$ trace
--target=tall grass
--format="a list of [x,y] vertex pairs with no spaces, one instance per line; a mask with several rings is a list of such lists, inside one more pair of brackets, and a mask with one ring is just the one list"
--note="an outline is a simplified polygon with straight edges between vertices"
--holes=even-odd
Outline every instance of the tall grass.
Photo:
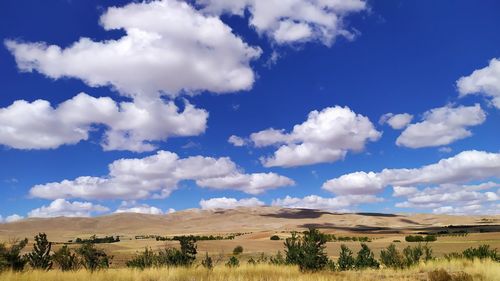
[[127,268],[98,271],[93,273],[82,270],[74,272],[62,272],[57,270],[47,271],[5,272],[0,274],[0,280],[25,281],[199,281],[286,281],[290,280],[303,281],[324,281],[328,280],[351,281],[369,281],[392,280],[401,281],[428,280],[428,273],[437,269],[443,269],[451,273],[466,272],[472,276],[473,280],[490,281],[500,281],[500,263],[493,262],[488,260],[476,260],[472,261],[464,260],[440,260],[420,264],[408,269],[400,270],[385,269],[339,272],[322,271],[315,273],[304,273],[294,266],[275,266],[266,264],[252,265],[245,265],[235,268],[229,268],[222,265],[217,266],[211,271],[200,266],[187,268],[154,268],[141,271]]

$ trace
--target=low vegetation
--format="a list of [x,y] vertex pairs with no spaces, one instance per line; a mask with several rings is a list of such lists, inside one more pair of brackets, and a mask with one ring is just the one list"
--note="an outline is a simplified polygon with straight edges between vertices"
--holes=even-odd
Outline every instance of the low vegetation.
[[432,242],[437,241],[437,236],[435,235],[428,235],[424,236],[420,235],[409,235],[405,237],[405,241],[408,242]]
[[80,244],[85,243],[91,243],[95,244],[104,243],[113,243],[120,242],[120,236],[115,236],[117,237],[112,236],[98,237],[95,235],[94,235],[87,239],[77,238],[74,240],[69,240],[68,242],[72,243],[76,243]]

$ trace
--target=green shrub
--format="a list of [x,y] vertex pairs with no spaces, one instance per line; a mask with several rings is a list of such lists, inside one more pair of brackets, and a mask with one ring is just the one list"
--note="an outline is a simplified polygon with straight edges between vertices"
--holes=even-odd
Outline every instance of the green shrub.
[[239,245],[237,246],[233,249],[233,255],[238,255],[244,252],[242,251],[244,250],[242,246]]
[[277,235],[272,235],[270,238],[270,240],[280,240],[280,237]]
[[138,268],[143,270],[146,268],[150,268],[156,265],[157,265],[158,258],[156,254],[149,248],[146,247],[144,251],[140,253],[136,254],[136,255],[133,259],[126,262],[126,266],[129,267],[134,268]]
[[287,263],[285,258],[281,253],[281,251],[278,251],[276,255],[277,256],[271,256],[269,259],[269,263],[273,265],[283,265]]
[[238,267],[239,265],[239,261],[235,256],[231,256],[231,257],[225,265],[228,267]]
[[428,235],[424,237],[425,236],[419,235],[409,235],[405,237],[405,241],[408,242],[432,242],[437,241],[437,236],[435,235]]
[[355,262],[355,265],[356,269],[373,268],[378,268],[379,264],[377,260],[375,260],[374,255],[374,254],[371,250],[366,244],[362,243],[361,248],[357,255]]
[[471,247],[463,251],[462,256],[467,259],[473,260],[474,259],[489,259],[500,262],[500,256],[497,251],[497,249],[490,249],[490,245],[481,245],[476,248]]
[[22,250],[28,243],[28,239],[24,238],[26,239],[19,241],[13,241],[10,247],[6,247],[4,243],[0,244],[0,270],[4,270],[21,271],[23,270],[27,262],[27,260],[20,254]]
[[312,228],[305,232],[302,238],[301,253],[301,259],[299,262],[299,266],[301,270],[306,271],[315,271],[323,269],[327,266],[328,258],[325,250],[326,248],[326,240],[323,234],[316,229]]
[[339,258],[337,262],[338,266],[338,269],[342,271],[346,270],[350,270],[354,268],[355,264],[355,260],[352,252],[346,245],[342,244],[340,253]]
[[66,271],[77,270],[79,267],[79,262],[77,258],[76,254],[72,253],[67,245],[64,245],[64,246],[54,253],[52,257],[53,261],[55,261],[61,271]]
[[77,250],[76,248],[76,252],[81,258],[81,262],[84,268],[88,270],[93,271],[109,268],[111,261],[112,257],[109,257],[104,250],[96,248],[94,243],[88,242],[84,242]]
[[52,243],[47,240],[47,235],[44,233],[40,233],[34,237],[35,241],[32,252],[31,252],[26,256],[29,264],[33,269],[50,270],[52,267],[51,249]]
[[381,250],[380,255],[380,257],[381,263],[387,267],[392,268],[403,268],[404,266],[403,258],[399,251],[397,250],[395,245],[391,243],[385,250]]

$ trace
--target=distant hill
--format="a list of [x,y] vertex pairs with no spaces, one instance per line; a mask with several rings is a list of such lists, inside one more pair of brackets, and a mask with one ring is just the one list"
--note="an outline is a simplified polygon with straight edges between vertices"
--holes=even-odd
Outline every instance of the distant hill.
[[283,231],[296,230],[310,226],[322,228],[326,231],[345,232],[390,232],[437,228],[452,225],[500,225],[500,216],[460,216],[425,214],[410,215],[406,214],[347,213],[337,213],[318,210],[302,209],[291,209],[275,207],[254,207],[248,208],[206,210],[192,209],[181,211],[166,215],[152,215],[129,213],[124,213],[88,218],[70,218],[66,217],[48,218],[32,218],[12,223],[0,224],[0,239],[4,241],[16,237],[31,237],[39,232],[46,232],[53,241],[66,241],[75,237],[95,234],[100,235],[115,235],[130,236],[152,234],[158,235],[226,233],[241,232],[272,231]]

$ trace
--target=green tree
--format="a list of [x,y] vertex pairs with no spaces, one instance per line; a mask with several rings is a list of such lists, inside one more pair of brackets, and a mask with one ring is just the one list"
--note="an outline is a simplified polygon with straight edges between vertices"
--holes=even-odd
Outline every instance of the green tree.
[[233,255],[238,255],[244,252],[242,251],[244,250],[242,246],[240,245],[236,246],[233,250]]
[[228,267],[238,267],[239,265],[239,261],[237,257],[233,256],[231,256],[231,257],[225,265]]
[[337,261],[338,267],[338,269],[342,271],[347,270],[353,269],[355,265],[355,260],[352,252],[346,245],[342,244],[341,246],[341,250],[339,256],[338,263]]
[[136,254],[136,255],[133,259],[126,262],[126,266],[129,267],[134,268],[138,268],[142,270],[152,267],[156,264],[157,260],[157,256],[151,249],[146,247],[144,251],[140,253]]
[[112,258],[106,254],[104,250],[96,248],[94,243],[90,242],[85,242],[76,250],[77,254],[81,257],[81,262],[84,267],[88,270],[93,271],[101,269],[109,268],[110,263]]
[[51,251],[52,243],[48,241],[46,233],[40,233],[34,237],[35,241],[32,252],[27,255],[28,262],[33,269],[51,270],[52,266],[52,262]]
[[5,244],[0,244],[0,270],[4,270],[9,269],[15,271],[22,271],[24,268],[27,262],[26,258],[20,254],[22,250],[27,244],[29,240],[25,238],[24,240],[16,241],[12,241],[10,247],[6,247]]
[[392,268],[403,268],[404,266],[403,258],[399,251],[397,250],[395,245],[391,243],[386,249],[381,250],[380,255],[380,257],[381,263],[387,267]]
[[302,239],[302,249],[300,253],[301,257],[299,262],[299,266],[301,270],[310,271],[315,271],[319,270],[324,269],[328,262],[328,257],[325,251],[326,247],[326,238],[321,232],[311,227],[308,231],[304,232]]
[[192,237],[184,237],[180,239],[179,240],[181,246],[182,260],[182,264],[188,266],[192,264],[195,261],[197,252],[196,240]]
[[292,232],[290,237],[285,239],[284,245],[285,247],[285,253],[286,257],[285,260],[287,264],[297,264],[301,261],[302,255],[302,245],[300,237],[298,236],[296,232]]
[[72,253],[67,245],[65,245],[62,247],[53,254],[52,259],[54,261],[58,264],[60,270],[63,271],[77,270],[79,266],[78,258],[77,257],[75,253]]
[[379,263],[375,260],[374,255],[374,254],[370,249],[365,243],[361,243],[361,248],[357,255],[355,262],[355,266],[357,269],[372,268],[377,268],[379,267]]

